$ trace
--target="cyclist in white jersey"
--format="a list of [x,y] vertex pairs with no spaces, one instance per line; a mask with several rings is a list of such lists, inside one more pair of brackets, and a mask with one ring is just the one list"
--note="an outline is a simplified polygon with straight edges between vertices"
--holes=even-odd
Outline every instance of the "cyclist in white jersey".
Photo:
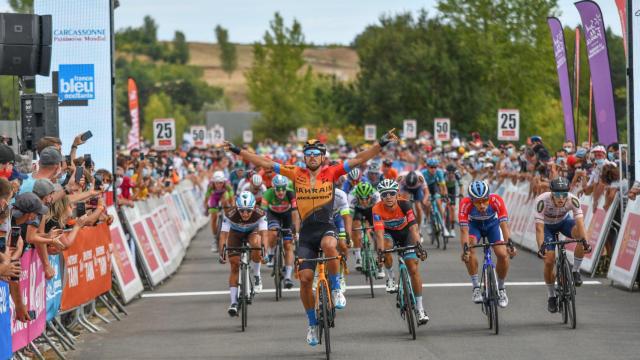
[[[551,192],[546,192],[540,195],[535,199],[536,209],[534,217],[536,222],[536,240],[539,248],[538,255],[544,259],[544,277],[548,292],[548,310],[552,313],[557,312],[557,296],[555,292],[555,276],[554,272],[555,258],[555,245],[546,245],[546,243],[556,241],[555,236],[559,233],[576,240],[584,240],[586,236],[583,213],[581,208],[579,199],[573,194],[569,192],[569,181],[563,177],[557,177],[550,182]],[[582,283],[579,270],[584,254],[591,251],[590,247],[587,242],[577,243],[574,254],[573,275],[575,285],[579,287]]]
[[[344,256],[346,261],[348,254],[348,249],[350,241],[350,236],[352,225],[352,221],[348,199],[348,195],[343,191],[335,187],[334,192],[334,202],[333,206],[334,216],[334,222],[338,231],[338,242],[337,247],[339,252]],[[344,293],[346,289],[346,283],[345,270],[343,266],[341,266],[340,273],[340,290]]]

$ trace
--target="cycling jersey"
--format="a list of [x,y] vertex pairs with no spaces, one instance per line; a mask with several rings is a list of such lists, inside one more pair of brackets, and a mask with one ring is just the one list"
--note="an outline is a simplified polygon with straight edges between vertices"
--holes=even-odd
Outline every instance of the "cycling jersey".
[[499,224],[508,221],[508,216],[506,206],[502,198],[496,194],[491,194],[489,197],[489,205],[485,212],[480,212],[473,204],[471,198],[467,197],[460,202],[458,219],[460,227],[468,227],[469,236],[477,241],[485,236],[491,244],[504,240]]
[[293,191],[286,191],[284,198],[281,199],[276,196],[275,188],[270,188],[263,194],[262,201],[262,208],[271,212],[278,213],[283,213],[288,212],[296,208],[296,200]]
[[[400,174],[402,178],[401,182],[400,183],[405,191],[407,190],[411,190],[420,189],[424,186],[425,182],[424,178],[421,172],[419,171],[408,171]],[[417,175],[418,179],[418,180],[415,186],[411,187],[406,184],[406,179],[407,175],[412,172]]]
[[459,171],[457,170],[452,174],[448,172],[447,173],[445,180],[445,184],[450,193],[452,192],[455,194],[460,186],[460,182],[462,177]]
[[221,205],[220,202],[223,200],[229,200],[233,198],[233,190],[230,184],[225,184],[222,190],[216,190],[212,182],[206,194],[207,199],[207,205],[210,213],[216,212]]
[[289,178],[294,184],[298,210],[302,221],[303,227],[306,223],[311,222],[331,224],[333,219],[334,182],[341,176],[345,174],[350,170],[347,162],[340,164],[328,167],[321,170],[316,177],[315,183],[312,183],[310,170],[290,165],[282,165],[275,163],[274,168],[275,172]]
[[380,194],[376,191],[369,197],[369,201],[366,204],[362,205],[358,197],[356,197],[353,190],[348,196],[349,202],[349,206],[351,210],[364,209],[369,209],[373,207],[377,203],[380,201]]
[[563,207],[556,207],[552,199],[552,192],[547,192],[540,195],[535,199],[536,209],[534,216],[536,223],[553,224],[557,224],[561,222],[569,216],[569,212],[573,212],[573,218],[575,219],[583,217],[583,213],[581,208],[579,199],[573,193],[568,193],[568,197]]
[[221,229],[222,232],[229,232],[231,230],[242,233],[250,233],[256,231],[267,230],[267,223],[264,211],[258,208],[255,208],[251,216],[247,221],[243,220],[237,208],[233,207],[233,208],[225,210],[225,215]]
[[339,189],[335,189],[335,192],[333,208],[334,214],[338,214],[343,215],[350,213],[349,200],[348,195],[343,191]]
[[249,181],[242,186],[238,192],[239,193],[243,191],[247,191],[251,192],[254,196],[256,200],[257,204],[262,202],[263,195],[267,190],[266,186],[263,183],[258,189],[254,189],[252,184]]
[[439,185],[445,184],[445,177],[443,169],[438,168],[432,176],[428,169],[423,170],[422,173],[429,190],[432,195],[439,194],[440,192]]
[[372,208],[373,216],[373,222],[374,230],[395,231],[400,231],[416,223],[416,219],[410,202],[405,200],[398,200],[396,205],[390,208],[386,206],[383,202],[379,202]]

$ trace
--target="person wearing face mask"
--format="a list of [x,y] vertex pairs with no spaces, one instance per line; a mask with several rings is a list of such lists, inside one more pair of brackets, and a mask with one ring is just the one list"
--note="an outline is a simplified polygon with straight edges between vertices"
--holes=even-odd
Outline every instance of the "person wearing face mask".
[[[583,189],[584,193],[587,195],[593,194],[593,203],[597,204],[605,189],[604,184],[600,180],[603,167],[609,164],[616,166],[616,164],[606,159],[607,155],[604,146],[600,145],[597,145],[592,148],[591,153],[594,165],[594,167],[590,175],[588,183]],[[593,206],[594,214],[598,206]]]
[[12,177],[14,161],[15,161],[15,154],[13,150],[8,146],[4,144],[0,144],[0,178],[10,179]]
[[572,141],[567,141],[563,144],[563,148],[567,155],[573,154],[574,149],[574,145]]

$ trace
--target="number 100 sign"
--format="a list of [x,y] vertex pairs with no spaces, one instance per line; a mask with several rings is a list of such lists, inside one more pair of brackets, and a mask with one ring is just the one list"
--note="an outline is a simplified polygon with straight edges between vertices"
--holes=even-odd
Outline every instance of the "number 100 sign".
[[157,150],[173,150],[176,148],[175,119],[155,119],[153,122],[154,144],[154,148]]
[[515,109],[498,109],[498,132],[497,136],[498,140],[503,141],[519,141],[519,126],[520,122],[519,115],[519,110]]

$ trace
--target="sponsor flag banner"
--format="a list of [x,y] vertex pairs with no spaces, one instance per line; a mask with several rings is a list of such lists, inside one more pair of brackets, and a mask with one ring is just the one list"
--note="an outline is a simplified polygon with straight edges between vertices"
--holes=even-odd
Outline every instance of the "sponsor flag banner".
[[627,288],[632,289],[638,273],[640,257],[640,199],[628,202],[627,207],[622,223],[621,227],[612,256],[610,265],[607,277]]
[[68,310],[87,303],[110,290],[112,285],[111,258],[111,239],[108,224],[104,223],[95,226],[83,228],[78,234],[76,240],[73,245],[63,252],[66,270],[64,288],[62,296],[61,310]]
[[62,276],[63,272],[62,263],[60,254],[53,255],[49,255],[49,262],[51,266],[55,271],[55,276],[51,279],[46,281],[46,322],[53,320],[58,313],[61,303],[63,287],[62,283],[64,278]]
[[601,11],[598,5],[592,1],[587,0],[574,3],[582,20],[589,64],[592,79],[598,139],[599,142],[607,145],[618,141],[617,126],[614,104],[612,84],[609,59],[604,24]]
[[631,71],[627,79],[633,83],[632,89],[633,97],[630,101],[633,106],[633,116],[630,120],[633,124],[633,148],[630,152],[635,174],[635,180],[640,180],[640,105],[635,105],[640,103],[640,78],[637,73],[640,73],[640,1],[631,1],[631,14],[628,14],[631,20],[630,27],[632,32],[626,35],[631,38],[631,48],[628,49],[629,55],[632,59],[632,63],[628,65]]
[[563,107],[565,131],[565,140],[569,140],[575,143],[576,141],[574,127],[573,107],[568,69],[566,48],[563,28],[559,20],[554,17],[549,17],[547,21],[551,31],[552,42],[555,56],[557,73],[559,81],[561,101]]
[[627,53],[627,7],[626,0],[615,0],[621,24],[625,54]]
[[137,86],[134,79],[130,78],[128,80],[128,98],[130,119],[131,123],[131,127],[128,136],[127,150],[140,149],[139,108],[138,95]]
[[110,233],[113,246],[112,261],[117,283],[120,289],[124,303],[127,303],[137,296],[143,289],[143,285],[138,270],[135,265],[135,261],[127,245],[126,238],[123,229],[116,211],[114,207],[109,207],[108,211],[110,215],[114,216],[114,220],[110,227]]
[[19,282],[22,300],[28,311],[35,311],[36,317],[28,322],[23,322],[15,320],[15,310],[11,310],[12,322],[11,330],[12,342],[12,348],[14,352],[23,348],[43,333],[46,324],[45,287],[44,266],[34,248],[24,252],[21,258],[21,263],[22,271]]
[[34,13],[40,15],[52,15],[52,41],[51,72],[50,76],[36,76],[36,93],[57,93],[59,100],[59,135],[63,144],[71,144],[78,134],[90,130],[94,135],[81,149],[86,153],[91,153],[97,168],[111,169],[113,165],[114,140],[113,125],[113,94],[112,43],[111,34],[112,30],[111,1],[103,0],[34,0]]
[[11,321],[11,317],[10,294],[8,282],[0,281],[0,359],[10,359],[12,356]]

